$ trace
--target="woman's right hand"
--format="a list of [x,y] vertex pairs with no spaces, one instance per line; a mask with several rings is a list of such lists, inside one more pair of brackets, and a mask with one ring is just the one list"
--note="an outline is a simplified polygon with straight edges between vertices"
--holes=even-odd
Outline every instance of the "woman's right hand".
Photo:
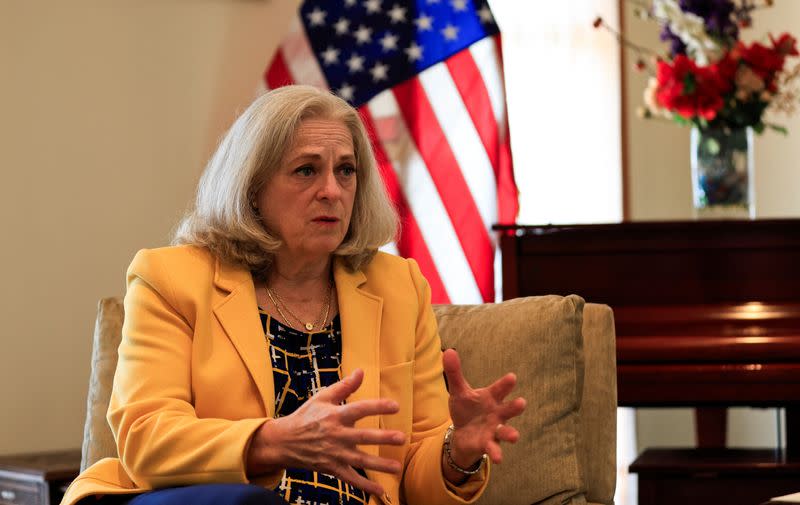
[[394,414],[399,410],[398,402],[388,399],[376,399],[364,400],[342,405],[345,400],[362,385],[364,373],[360,368],[351,375],[320,391],[290,415],[271,420],[263,424],[255,433],[247,455],[247,470],[250,475],[264,474],[284,468],[304,468],[332,475],[373,495],[381,496],[384,491],[380,485],[361,476],[354,468],[368,469],[388,473],[399,473],[402,469],[401,463],[395,460],[371,455],[357,449],[355,445],[402,445],[406,438],[403,432],[392,430],[354,428],[355,421],[368,416]]

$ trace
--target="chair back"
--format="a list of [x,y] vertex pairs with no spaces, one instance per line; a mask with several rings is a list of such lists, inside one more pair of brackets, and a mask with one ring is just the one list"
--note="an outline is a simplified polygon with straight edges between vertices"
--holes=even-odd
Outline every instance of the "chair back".
[[118,356],[117,351],[121,340],[124,311],[121,296],[99,300],[93,341],[90,380],[87,398],[87,413],[84,428],[84,435],[82,449],[81,472],[104,457],[117,457],[116,443],[106,418]]

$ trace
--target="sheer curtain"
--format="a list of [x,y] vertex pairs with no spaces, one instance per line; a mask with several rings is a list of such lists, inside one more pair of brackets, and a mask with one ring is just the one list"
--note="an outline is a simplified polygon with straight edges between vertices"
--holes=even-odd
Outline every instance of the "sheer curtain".
[[[549,2],[509,0],[489,0],[502,32],[507,96],[515,175],[520,192],[520,213],[518,222],[522,224],[549,224],[617,222],[622,220],[621,104],[619,46],[608,33],[593,29],[592,22],[598,14],[614,27],[619,25],[618,0],[570,0],[566,2]],[[636,481],[627,475],[627,466],[636,456],[634,413],[631,409],[618,409],[618,477],[615,501],[618,505],[636,505]]]
[[616,222],[622,220],[622,204],[619,47],[614,39],[606,33],[593,29],[592,20],[600,14],[612,25],[617,24],[618,0],[571,0],[567,2],[521,2],[517,0],[489,0],[502,31],[506,82],[512,145],[517,180],[521,193],[520,223],[564,223]]

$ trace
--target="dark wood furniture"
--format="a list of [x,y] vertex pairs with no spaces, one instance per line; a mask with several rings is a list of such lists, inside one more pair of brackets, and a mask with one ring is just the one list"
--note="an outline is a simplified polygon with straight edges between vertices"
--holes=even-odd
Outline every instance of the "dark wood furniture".
[[81,457],[81,450],[73,450],[6,456],[0,456],[0,505],[54,505],[59,503],[67,486],[79,473]]
[[639,504],[700,504],[723,503],[727,505],[755,505],[774,497],[800,491],[800,461],[789,462],[781,451],[751,449],[647,449],[631,466],[631,471],[639,475]]
[[[783,406],[786,410],[787,453],[775,465],[793,473],[800,492],[800,472],[793,462],[800,459],[800,219],[743,221],[642,222],[598,225],[497,227],[502,233],[504,297],[578,293],[589,301],[609,304],[614,309],[617,340],[618,399],[621,406],[696,406],[698,448],[723,448],[725,444],[725,406]],[[640,488],[644,493],[650,478],[672,475],[666,466],[655,466],[652,459],[667,456],[656,451],[635,469],[649,469],[640,475]],[[692,452],[693,461],[670,459],[673,468],[698,466],[707,453]],[[754,502],[762,502],[782,492],[776,491]],[[747,477],[753,483],[760,474],[756,470]],[[761,468],[757,457],[751,461],[752,469]],[[706,479],[702,485],[711,486],[715,479]]]

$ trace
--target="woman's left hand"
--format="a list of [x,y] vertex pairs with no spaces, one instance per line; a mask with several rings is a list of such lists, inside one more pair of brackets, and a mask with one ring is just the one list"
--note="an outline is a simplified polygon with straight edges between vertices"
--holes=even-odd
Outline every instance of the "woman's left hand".
[[487,387],[473,389],[463,376],[459,357],[454,349],[446,349],[443,355],[443,365],[449,388],[449,409],[454,428],[450,446],[451,457],[456,464],[462,468],[469,468],[475,465],[485,452],[493,463],[501,463],[503,456],[501,442],[515,443],[519,438],[519,431],[505,423],[518,415],[524,411],[526,403],[522,397],[505,402],[505,397],[512,391],[516,384],[516,375],[512,373],[506,374]]

